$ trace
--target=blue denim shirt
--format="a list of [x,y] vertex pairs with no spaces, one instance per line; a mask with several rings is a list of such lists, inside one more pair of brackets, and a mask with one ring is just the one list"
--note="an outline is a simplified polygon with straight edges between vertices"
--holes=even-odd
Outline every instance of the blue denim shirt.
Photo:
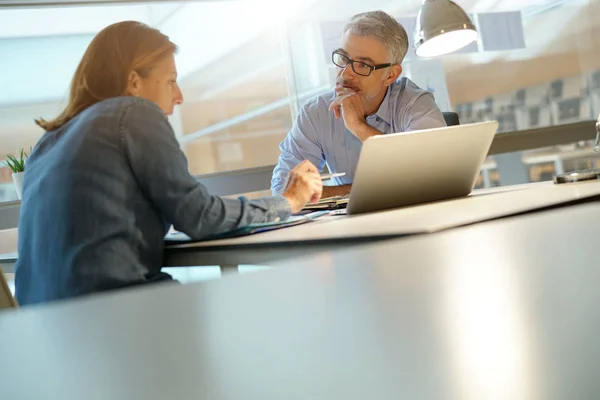
[[[336,96],[333,90],[311,100],[303,106],[292,129],[280,146],[281,154],[272,176],[271,189],[275,195],[282,192],[289,172],[303,160],[308,160],[322,170],[326,163],[331,173],[344,172],[345,176],[331,179],[331,184],[336,185],[352,184],[362,146],[362,142],[347,129],[342,119],[336,119],[329,108]],[[385,134],[402,132],[447,126],[443,116],[436,103],[432,93],[421,89],[409,79],[403,77],[389,87],[382,103],[376,113],[366,118],[367,124]]]
[[290,206],[286,199],[280,196],[251,201],[244,199],[225,199],[213,196],[189,174],[187,161],[166,118],[158,106],[147,100],[131,97],[120,97],[103,101],[88,108],[58,130],[46,132],[34,149],[26,165],[19,228],[18,258],[15,280],[17,300],[23,305],[48,301],[171,278],[160,270],[163,263],[163,239],[170,225],[194,238],[225,232],[251,223],[272,221],[290,217]]

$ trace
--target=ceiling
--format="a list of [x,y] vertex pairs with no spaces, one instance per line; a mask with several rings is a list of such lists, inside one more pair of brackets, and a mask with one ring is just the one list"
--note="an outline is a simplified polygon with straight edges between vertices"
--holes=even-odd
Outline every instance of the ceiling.
[[14,8],[4,9],[0,7],[0,39],[65,35],[94,35],[103,28],[115,22],[126,20],[135,20],[150,24],[157,24],[182,5],[173,2],[169,3],[116,5],[104,6],[81,6],[34,8]]
[[[116,4],[120,5],[125,4],[146,3],[165,3],[165,0],[0,0],[0,8],[31,8],[48,7],[80,6],[101,5],[109,5]],[[194,0],[197,1],[230,1],[228,0]],[[171,0],[172,3],[183,2],[187,0]]]

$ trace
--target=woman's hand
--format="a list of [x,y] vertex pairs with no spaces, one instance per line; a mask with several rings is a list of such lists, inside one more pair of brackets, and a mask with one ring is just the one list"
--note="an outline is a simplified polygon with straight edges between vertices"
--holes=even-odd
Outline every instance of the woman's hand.
[[292,209],[292,213],[296,213],[303,209],[306,204],[310,202],[317,202],[321,198],[322,192],[322,181],[319,173],[316,167],[310,162],[305,160],[293,169],[289,174],[285,190],[282,195],[287,199],[290,204]]

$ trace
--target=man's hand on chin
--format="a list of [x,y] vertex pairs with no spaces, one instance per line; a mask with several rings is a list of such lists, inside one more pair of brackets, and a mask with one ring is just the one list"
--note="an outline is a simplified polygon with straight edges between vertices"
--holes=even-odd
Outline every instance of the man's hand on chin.
[[365,113],[363,104],[360,95],[360,91],[356,91],[352,89],[341,86],[336,86],[336,92],[337,96],[328,109],[335,114],[336,118],[342,118],[347,129],[363,143],[367,138],[382,133],[366,124]]

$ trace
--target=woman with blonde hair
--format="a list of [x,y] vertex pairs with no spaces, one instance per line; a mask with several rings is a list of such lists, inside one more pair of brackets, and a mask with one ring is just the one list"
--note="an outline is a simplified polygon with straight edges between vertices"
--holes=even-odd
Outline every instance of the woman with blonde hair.
[[301,164],[291,173],[286,191],[282,195],[251,201],[244,198],[228,199],[213,196],[189,174],[186,157],[181,150],[167,118],[184,99],[176,81],[177,73],[174,58],[177,47],[160,31],[138,22],[128,21],[114,24],[100,31],[89,45],[72,79],[68,104],[56,118],[48,121],[41,119],[35,122],[46,130],[30,156],[25,174],[19,229],[19,256],[15,275],[16,297],[22,306],[147,283],[172,280],[169,275],[161,271],[163,256],[163,239],[170,225],[194,238],[201,238],[252,223],[282,220],[321,196],[322,184],[317,169],[310,163]]

